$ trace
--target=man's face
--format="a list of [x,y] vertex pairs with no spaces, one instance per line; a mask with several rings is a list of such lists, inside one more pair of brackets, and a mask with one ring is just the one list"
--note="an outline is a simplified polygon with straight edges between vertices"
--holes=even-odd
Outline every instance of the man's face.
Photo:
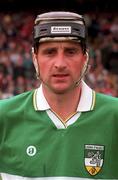
[[83,66],[85,63],[86,59],[86,55],[84,54],[83,53],[80,45],[78,44],[80,43],[68,42],[44,42],[46,43],[41,43],[38,49],[37,55],[36,53],[35,56],[37,60],[38,68],[40,73],[40,77],[42,82],[43,88],[49,88],[47,89],[53,91],[51,92],[62,94],[67,92],[75,88],[76,83],[79,79]]

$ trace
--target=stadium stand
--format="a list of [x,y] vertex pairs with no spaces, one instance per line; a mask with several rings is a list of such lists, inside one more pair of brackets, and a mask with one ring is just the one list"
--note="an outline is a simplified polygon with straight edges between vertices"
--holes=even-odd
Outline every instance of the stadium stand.
[[[31,48],[32,44],[32,33],[33,21],[35,17],[35,14],[27,12],[28,11],[7,13],[1,12],[0,15],[0,99],[5,99],[26,91],[30,90],[39,86],[39,82],[37,80],[35,76],[35,71],[32,62]],[[102,13],[98,15],[97,13],[86,13],[85,16],[88,29],[89,44],[90,64],[91,67],[89,71],[89,75],[86,75],[85,80],[92,88],[99,92],[102,92],[109,95],[118,97],[118,19],[117,14],[109,13]]]

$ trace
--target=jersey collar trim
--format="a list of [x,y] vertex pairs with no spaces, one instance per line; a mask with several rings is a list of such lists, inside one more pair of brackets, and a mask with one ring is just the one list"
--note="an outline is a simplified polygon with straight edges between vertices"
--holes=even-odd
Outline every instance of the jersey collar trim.
[[[93,110],[95,103],[95,92],[84,82],[82,82],[82,91],[80,101],[78,105],[77,110],[79,112],[84,112]],[[40,87],[35,90],[33,98],[34,109],[37,111],[42,111],[51,109],[50,108],[50,107],[47,101],[44,96],[42,88],[42,85],[40,85]]]
[[82,85],[82,90],[79,104],[78,105],[77,111],[82,112],[90,111],[93,110],[95,103],[95,91],[93,91],[83,80]]
[[33,102],[35,110],[37,110],[41,111],[50,109],[50,107],[47,101],[44,96],[42,88],[42,85],[40,85],[40,87],[36,89],[34,93]]

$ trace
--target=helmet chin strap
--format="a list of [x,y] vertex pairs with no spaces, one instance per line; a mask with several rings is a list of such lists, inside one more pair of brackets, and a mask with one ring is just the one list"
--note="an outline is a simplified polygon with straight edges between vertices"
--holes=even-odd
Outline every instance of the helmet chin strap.
[[85,75],[87,71],[88,67],[88,63],[89,59],[88,52],[86,52],[87,59],[84,65],[80,76],[78,81],[75,83],[76,87],[80,85],[81,81]]
[[38,67],[38,63],[36,57],[34,55],[34,47],[32,47],[32,53],[34,66],[36,71],[36,75],[37,79],[40,79],[40,75]]

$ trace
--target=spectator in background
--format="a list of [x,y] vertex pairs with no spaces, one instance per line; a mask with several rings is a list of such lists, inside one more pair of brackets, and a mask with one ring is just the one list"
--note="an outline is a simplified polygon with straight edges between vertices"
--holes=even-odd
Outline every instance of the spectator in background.
[[[12,14],[1,14],[0,17],[0,51],[0,64],[5,67],[6,71],[3,73],[1,78],[2,83],[0,91],[1,97],[0,95],[0,99],[2,99],[10,97],[31,89],[36,87],[37,85],[37,81],[36,77],[34,80],[35,74],[34,67],[32,62],[31,59],[32,59],[31,54],[31,47],[32,37],[31,37],[33,21],[33,15],[29,14],[26,11],[26,15],[25,13],[21,13],[17,14],[18,13]],[[3,81],[7,85],[3,86]],[[28,25],[26,28],[26,24]]]

